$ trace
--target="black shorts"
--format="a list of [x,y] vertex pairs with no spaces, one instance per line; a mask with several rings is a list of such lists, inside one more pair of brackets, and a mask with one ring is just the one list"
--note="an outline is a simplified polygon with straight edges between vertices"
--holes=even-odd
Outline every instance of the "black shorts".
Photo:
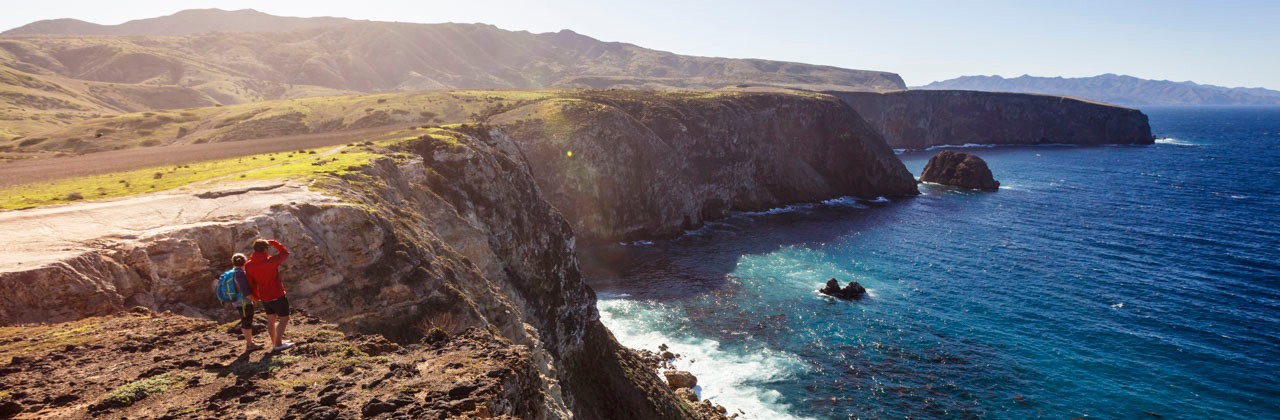
[[289,303],[286,295],[271,301],[261,302],[265,313],[268,315],[275,315],[284,317],[289,316],[290,312]]
[[240,319],[240,329],[252,329],[252,325],[254,310],[254,305],[246,300],[241,304],[235,304],[234,307],[236,314]]

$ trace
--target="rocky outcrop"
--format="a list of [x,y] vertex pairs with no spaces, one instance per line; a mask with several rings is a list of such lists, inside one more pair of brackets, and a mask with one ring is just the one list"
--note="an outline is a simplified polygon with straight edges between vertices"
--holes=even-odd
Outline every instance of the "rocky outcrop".
[[817,291],[823,294],[845,300],[852,300],[859,299],[866,295],[866,289],[856,281],[851,281],[845,287],[841,288],[839,281],[834,278],[830,278],[823,288]]
[[920,149],[943,145],[980,144],[1003,145],[1068,144],[1087,145],[1110,144],[1150,144],[1154,142],[1147,116],[1138,110],[1066,97],[1026,94],[960,91],[912,91],[880,93],[860,92],[828,92],[847,103],[872,125],[893,149]]
[[812,202],[840,196],[889,197],[917,194],[913,178],[880,137],[848,108],[830,96],[811,94],[707,93],[647,93],[613,91],[582,93],[526,105],[493,117],[490,121],[508,133],[529,161],[540,190],[572,223],[578,237],[589,242],[630,240],[676,235],[737,210],[756,211],[796,202]]
[[923,182],[929,182],[983,191],[997,191],[1001,184],[994,179],[991,171],[984,160],[975,155],[944,150],[940,152],[929,160],[922,172],[920,179]]
[[[22,330],[8,327],[0,335],[0,416],[27,418],[129,418],[150,417],[185,418],[202,414],[228,418],[249,412],[269,418],[300,419],[375,417],[383,414],[411,418],[503,417],[508,418],[532,418],[542,411],[545,395],[538,392],[542,378],[528,350],[478,328],[470,328],[433,345],[410,343],[401,347],[378,336],[343,334],[336,326],[304,313],[295,313],[289,333],[296,346],[282,353],[242,353],[243,338],[214,321],[141,310]],[[254,327],[264,327],[260,317]]]
[[[908,195],[916,193],[914,180],[883,142],[843,104],[825,95],[662,93],[647,100],[636,92],[597,92],[543,101],[495,117],[491,125],[458,125],[401,143],[358,172],[322,181],[328,200],[284,199],[251,218],[215,217],[180,226],[150,225],[39,255],[39,263],[9,263],[22,255],[0,261],[0,323],[53,322],[107,314],[136,305],[195,317],[226,318],[212,297],[211,283],[235,251],[243,251],[255,237],[271,237],[288,244],[294,254],[282,270],[293,304],[337,324],[343,331],[379,334],[399,344],[419,342],[427,331],[481,328],[525,351],[537,377],[519,382],[529,404],[510,411],[520,418],[688,418],[700,412],[675,396],[641,356],[620,346],[599,320],[593,292],[583,283],[575,255],[575,230],[588,239],[602,240],[671,234],[736,209],[751,210],[842,196]],[[396,404],[381,396],[361,406],[378,415]],[[227,198],[214,193],[196,201]],[[426,342],[439,343],[439,334],[432,333]],[[324,408],[300,405],[303,413]]]
[[670,370],[663,373],[669,385],[673,390],[683,388],[687,388],[691,389],[697,385],[697,377],[686,371]]

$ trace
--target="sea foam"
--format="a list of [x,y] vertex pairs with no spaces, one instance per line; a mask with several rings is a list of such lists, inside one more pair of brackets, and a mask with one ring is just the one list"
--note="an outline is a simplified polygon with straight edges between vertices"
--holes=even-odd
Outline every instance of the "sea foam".
[[727,408],[730,415],[740,413],[738,418],[757,419],[790,419],[801,418],[788,413],[789,406],[780,402],[782,393],[765,387],[761,383],[786,380],[805,367],[796,356],[764,347],[747,353],[722,349],[719,341],[695,337],[679,337],[654,330],[651,325],[666,318],[662,312],[667,309],[632,300],[616,299],[602,299],[597,303],[601,322],[608,327],[620,343],[627,347],[654,350],[661,344],[667,344],[671,352],[681,355],[674,363],[676,369],[688,371],[697,377],[699,385],[695,390],[701,399],[708,399]]

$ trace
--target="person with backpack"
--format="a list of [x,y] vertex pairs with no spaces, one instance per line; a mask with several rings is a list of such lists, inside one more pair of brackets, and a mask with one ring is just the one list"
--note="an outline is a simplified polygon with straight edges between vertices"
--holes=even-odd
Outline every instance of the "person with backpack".
[[[279,267],[290,255],[286,247],[278,241],[259,239],[253,243],[253,251],[245,265],[245,270],[253,296],[262,306],[267,316],[267,329],[272,341],[272,352],[278,352],[293,347],[294,343],[282,340],[289,320],[290,309],[285,289],[279,275]],[[276,250],[276,255],[268,255],[268,245]]]
[[254,311],[253,296],[250,292],[251,288],[244,268],[248,259],[242,254],[238,253],[232,256],[233,268],[223,273],[219,278],[216,289],[216,295],[220,302],[233,308],[240,320],[240,327],[245,339],[246,346],[245,351],[247,353],[263,348],[253,343],[253,337],[252,324]]

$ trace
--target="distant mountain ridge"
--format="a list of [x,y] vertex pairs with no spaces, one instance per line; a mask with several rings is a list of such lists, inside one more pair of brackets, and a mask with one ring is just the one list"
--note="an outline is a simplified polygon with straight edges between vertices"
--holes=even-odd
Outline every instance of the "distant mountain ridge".
[[[78,79],[117,83],[186,84],[189,69],[215,70],[213,77],[228,80],[247,78],[266,83],[304,85],[350,91],[373,92],[439,89],[577,87],[677,88],[710,89],[739,84],[750,84],[822,90],[898,90],[906,87],[900,76],[894,73],[765,60],[686,56],[617,42],[605,42],[567,30],[541,34],[505,30],[486,24],[428,24],[362,21],[339,18],[304,18],[275,16],[252,10],[201,9],[178,12],[169,16],[136,20],[117,25],[99,25],[71,19],[40,21],[4,32],[0,38],[13,60],[0,55],[0,62],[34,75],[46,71]],[[144,64],[140,75],[136,67],[120,68],[121,63]],[[66,40],[66,36],[107,38]]]
[[965,76],[913,88],[924,90],[962,90],[1048,94],[1074,97],[1128,106],[1173,105],[1280,105],[1280,92],[1261,88],[1232,88],[1186,82],[1148,80],[1124,75],[1105,74],[1097,76],[1081,78],[1039,77],[1025,75],[1014,78],[1006,78],[999,76]]
[[104,25],[67,18],[38,21],[0,33],[4,35],[61,35],[94,36],[102,35],[115,36],[174,36],[210,32],[279,32],[339,25],[358,21],[345,18],[325,17],[305,18],[276,16],[250,9],[229,11],[218,9],[192,9],[180,11],[168,16],[133,20],[116,25]]

